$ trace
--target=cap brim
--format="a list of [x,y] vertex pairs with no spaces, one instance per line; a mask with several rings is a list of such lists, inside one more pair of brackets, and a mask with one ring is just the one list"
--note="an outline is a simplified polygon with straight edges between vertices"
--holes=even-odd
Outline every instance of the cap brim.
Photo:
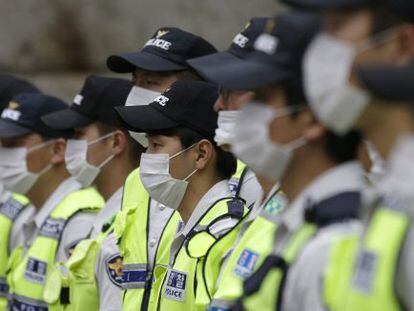
[[162,113],[151,105],[144,105],[140,106],[124,106],[114,107],[123,125],[129,130],[136,132],[145,132],[168,129],[179,126],[179,124],[173,120],[167,117]]
[[59,111],[46,115],[41,118],[42,120],[47,126],[56,130],[71,130],[76,128],[83,127],[95,121],[89,118],[70,108],[67,109],[59,110]]
[[284,80],[289,77],[289,73],[281,69],[275,68],[266,64],[254,61],[255,60],[236,59],[234,58],[226,64],[224,61],[227,57],[229,61],[230,57],[222,55],[220,66],[214,66],[214,69],[206,69],[206,63],[203,64],[204,73],[209,80],[214,82],[224,88],[238,90],[252,90],[263,86],[275,84]]
[[414,103],[414,89],[413,85],[414,77],[414,63],[409,66],[369,66],[358,69],[358,77],[365,85],[369,92],[380,98],[396,102],[403,101],[409,101]]
[[283,0],[284,3],[291,6],[303,9],[332,9],[344,7],[348,7],[363,6],[368,4],[377,2],[379,0]]
[[161,72],[170,71],[179,71],[184,70],[188,67],[178,64],[168,60],[157,55],[142,51],[135,53],[128,53],[110,56],[107,60],[107,65],[109,69],[117,73],[126,73],[133,72],[137,67],[144,70]]
[[12,138],[22,136],[33,132],[32,130],[24,127],[13,122],[6,120],[2,119],[1,121],[0,119],[0,138]]

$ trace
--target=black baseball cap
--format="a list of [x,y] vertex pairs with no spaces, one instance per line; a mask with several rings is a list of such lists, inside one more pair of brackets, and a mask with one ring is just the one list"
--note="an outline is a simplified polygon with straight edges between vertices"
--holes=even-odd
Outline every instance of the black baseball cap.
[[170,129],[175,127],[182,126],[193,130],[210,139],[213,139],[217,125],[218,114],[214,111],[213,106],[218,96],[218,90],[216,86],[207,82],[197,81],[176,81],[170,88],[148,105],[129,107],[128,111],[118,106],[116,109],[122,121],[127,129],[136,132],[147,132]]
[[71,131],[61,131],[48,127],[41,119],[44,115],[65,109],[67,106],[63,101],[55,97],[50,96],[37,93],[24,93],[16,96],[9,102],[8,107],[3,110],[0,121],[0,138],[13,138],[32,133],[37,133],[44,137],[51,138],[55,138],[62,137],[66,138],[71,136],[73,132]]
[[390,103],[395,102],[402,102],[407,101],[414,105],[414,60],[408,65],[403,66],[387,65],[377,65],[371,64],[357,68],[357,74],[361,82],[363,83],[370,93],[377,97],[390,101]]
[[[228,85],[234,78],[231,72],[224,71],[223,68],[231,64],[236,66],[238,65],[242,66],[245,58],[254,50],[254,43],[258,36],[265,31],[265,28],[270,18],[264,17],[255,17],[250,20],[241,32],[235,36],[229,48],[225,51],[220,52],[188,60],[187,63],[201,75],[206,80],[220,85],[224,84]],[[232,75],[229,79],[228,75]]]
[[126,53],[110,56],[107,60],[107,65],[110,70],[119,73],[125,73],[132,72],[137,68],[146,70],[159,72],[172,71],[181,71],[189,68],[185,60],[217,52],[216,48],[211,44],[201,37],[175,27],[162,27],[156,31],[154,35],[149,39],[140,51],[132,53]]
[[2,111],[8,104],[13,97],[19,94],[26,93],[40,93],[39,89],[29,82],[21,78],[19,78],[9,74],[0,74],[0,111]]
[[46,115],[41,119],[49,126],[56,129],[73,129],[85,126],[97,121],[112,126],[118,126],[118,121],[117,116],[113,108],[116,106],[124,105],[132,87],[132,83],[128,80],[115,78],[110,78],[91,75],[87,77],[80,93],[76,95],[71,106],[63,110]]
[[302,64],[303,55],[308,45],[316,33],[319,31],[321,22],[319,15],[312,13],[300,11],[290,11],[278,15],[274,18],[268,20],[265,27],[266,31],[259,36],[254,44],[254,51],[250,53],[240,64],[233,63],[226,66],[222,66],[222,74],[227,77],[222,79],[221,86],[231,89],[242,89],[246,90],[253,89],[268,85],[274,85],[295,77],[301,78]]
[[414,22],[414,1],[410,0],[282,0],[282,2],[286,4],[294,7],[303,9],[320,10],[328,9],[349,8],[369,6],[385,5],[396,14],[400,16],[410,22]]

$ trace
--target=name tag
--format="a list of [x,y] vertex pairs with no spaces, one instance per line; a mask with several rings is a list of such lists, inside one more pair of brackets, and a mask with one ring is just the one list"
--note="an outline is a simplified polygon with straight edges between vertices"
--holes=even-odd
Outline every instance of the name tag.
[[235,274],[239,276],[244,279],[251,275],[255,267],[256,263],[259,258],[258,254],[247,249],[244,249],[239,258],[236,266],[234,269]]
[[35,259],[36,258],[30,257],[29,256],[28,261],[26,267],[25,274],[25,278],[29,281],[36,283],[43,284],[45,283],[45,281],[47,270],[47,263],[43,261]]
[[176,301],[184,302],[185,300],[186,286],[187,278],[187,274],[184,272],[179,271],[175,270],[170,270],[169,273],[167,284],[165,292],[165,297]]

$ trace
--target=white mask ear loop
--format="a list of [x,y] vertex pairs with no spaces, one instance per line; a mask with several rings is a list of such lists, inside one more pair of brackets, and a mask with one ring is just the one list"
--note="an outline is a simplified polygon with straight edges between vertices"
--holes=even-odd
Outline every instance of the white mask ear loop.
[[171,160],[179,156],[195,146],[198,143],[195,143],[190,146],[178,152],[170,157],[169,160]]
[[55,142],[56,140],[57,139],[53,139],[51,140],[50,140],[46,142],[39,144],[33,147],[27,149],[27,154],[28,154],[37,150],[42,149],[42,148],[51,144]]
[[114,135],[115,133],[115,131],[112,132],[107,134],[103,136],[97,138],[89,142],[88,141],[88,146],[92,145],[101,141],[105,139]]

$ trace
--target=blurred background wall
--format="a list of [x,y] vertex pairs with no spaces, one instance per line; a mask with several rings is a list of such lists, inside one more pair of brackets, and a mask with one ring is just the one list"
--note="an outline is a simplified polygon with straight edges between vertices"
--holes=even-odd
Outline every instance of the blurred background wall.
[[281,7],[275,0],[100,0],[0,0],[0,72],[7,72],[25,77],[32,81],[46,93],[59,96],[69,102],[80,88],[85,76],[90,73],[112,75],[105,67],[106,57],[114,53],[139,50],[159,26],[177,26],[200,35],[207,39],[219,49],[226,49],[235,35],[252,16],[273,16]]

